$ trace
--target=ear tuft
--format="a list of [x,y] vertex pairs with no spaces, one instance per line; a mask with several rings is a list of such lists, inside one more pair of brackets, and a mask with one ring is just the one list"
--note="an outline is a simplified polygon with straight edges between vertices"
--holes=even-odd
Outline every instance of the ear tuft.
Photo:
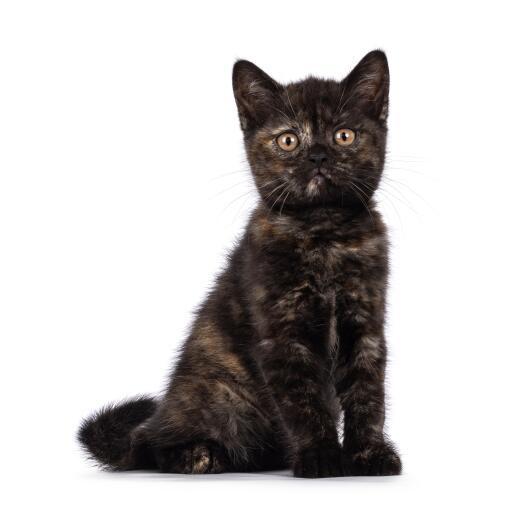
[[385,122],[388,112],[389,82],[389,71],[387,59],[385,53],[379,50],[375,50],[367,54],[363,58],[346,78],[348,91],[351,96],[351,103],[356,103],[361,108],[380,121]]
[[233,67],[233,90],[239,114],[241,126],[244,131],[251,127],[263,121],[268,113],[269,107],[275,96],[281,88],[279,84],[263,71],[251,62],[244,60],[238,60]]

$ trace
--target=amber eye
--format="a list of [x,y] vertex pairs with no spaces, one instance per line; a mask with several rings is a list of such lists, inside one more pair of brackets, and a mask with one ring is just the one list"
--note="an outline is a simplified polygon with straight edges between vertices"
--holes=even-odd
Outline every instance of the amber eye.
[[293,151],[299,145],[299,141],[297,136],[294,133],[289,132],[281,134],[277,138],[277,143],[282,150],[286,151]]
[[334,134],[334,138],[336,143],[341,146],[349,146],[354,142],[355,138],[355,132],[352,130],[343,128],[337,130]]

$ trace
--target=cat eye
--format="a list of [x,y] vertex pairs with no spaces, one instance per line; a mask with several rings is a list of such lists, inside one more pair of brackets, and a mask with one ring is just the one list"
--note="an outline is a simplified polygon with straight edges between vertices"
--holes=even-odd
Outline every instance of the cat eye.
[[276,140],[279,147],[285,151],[291,152],[298,147],[299,143],[298,137],[294,133],[290,132],[286,132],[278,136]]
[[337,144],[341,146],[349,146],[354,142],[355,138],[355,133],[353,130],[342,128],[337,130],[334,134],[334,139]]

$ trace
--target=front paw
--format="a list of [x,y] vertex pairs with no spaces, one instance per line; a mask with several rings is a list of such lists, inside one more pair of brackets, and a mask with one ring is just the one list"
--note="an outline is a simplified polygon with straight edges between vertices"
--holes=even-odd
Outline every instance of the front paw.
[[304,478],[312,478],[333,477],[342,475],[341,454],[341,446],[337,443],[331,443],[329,444],[317,445],[301,450],[297,455],[293,468],[294,476]]
[[402,466],[400,458],[396,451],[391,444],[383,441],[382,442],[369,444],[363,448],[352,450],[349,448],[343,450],[344,472],[346,475],[357,476],[384,476],[397,475],[401,474]]

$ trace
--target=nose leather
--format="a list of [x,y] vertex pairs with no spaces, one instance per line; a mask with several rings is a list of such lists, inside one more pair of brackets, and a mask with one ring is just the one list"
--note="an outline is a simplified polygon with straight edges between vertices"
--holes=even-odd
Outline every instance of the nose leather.
[[320,153],[318,154],[310,155],[309,160],[317,166],[319,166],[327,160],[327,155],[324,153]]
[[319,145],[316,145],[311,148],[311,151],[309,157],[309,161],[316,165],[315,166],[315,167],[319,167],[324,163],[326,162],[328,158],[325,150],[323,146]]

